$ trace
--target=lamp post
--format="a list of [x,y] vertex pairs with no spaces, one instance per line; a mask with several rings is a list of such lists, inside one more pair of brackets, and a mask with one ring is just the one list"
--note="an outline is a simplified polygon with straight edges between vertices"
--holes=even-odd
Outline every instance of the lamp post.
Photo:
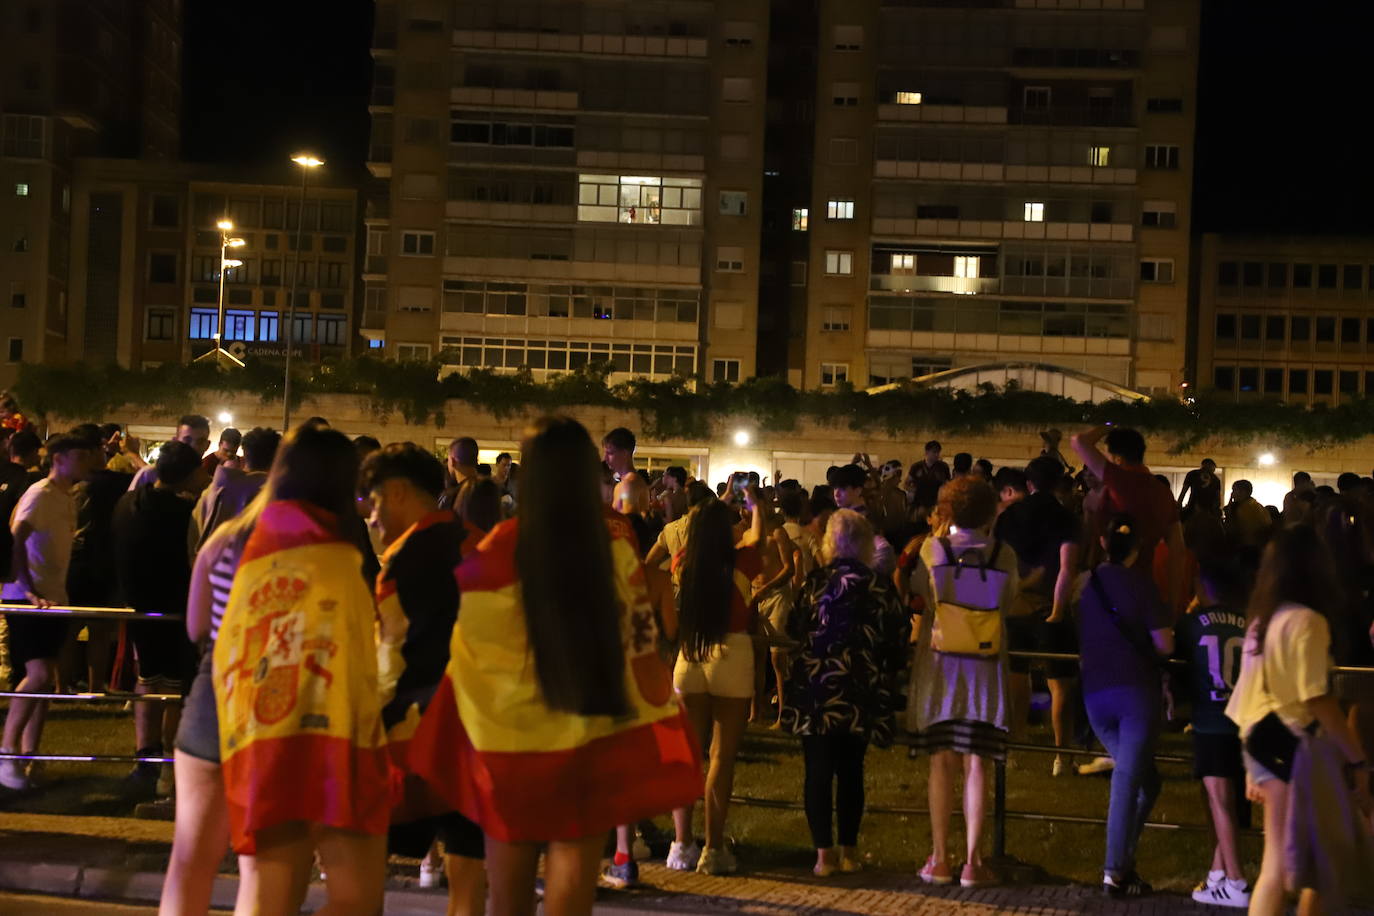
[[301,188],[300,201],[295,239],[296,256],[285,314],[286,319],[283,422],[282,431],[284,435],[290,428],[291,369],[294,319],[294,303],[300,278],[301,247],[308,178],[311,170],[324,164],[324,161],[308,153],[299,153],[290,159],[301,168]]
[[225,283],[225,273],[228,269],[242,266],[242,260],[227,259],[227,251],[231,248],[240,248],[246,244],[245,239],[230,236],[234,228],[233,222],[227,218],[219,221],[217,225],[221,235],[221,253],[219,275],[218,306],[218,314],[215,338],[217,351],[224,352],[225,329],[225,305],[224,301]]

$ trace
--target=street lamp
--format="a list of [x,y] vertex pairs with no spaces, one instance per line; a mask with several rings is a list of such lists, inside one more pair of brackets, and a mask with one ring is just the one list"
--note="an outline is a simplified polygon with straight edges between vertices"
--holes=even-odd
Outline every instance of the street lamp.
[[308,153],[300,153],[290,158],[301,170],[301,191],[297,225],[295,237],[295,270],[292,277],[285,314],[286,322],[283,423],[282,430],[284,435],[290,428],[291,367],[294,319],[294,303],[300,277],[301,247],[308,178],[311,170],[324,164],[323,160]]
[[216,330],[214,334],[215,349],[199,358],[195,361],[210,360],[219,364],[242,369],[244,363],[224,349],[225,307],[224,299],[226,270],[243,266],[243,261],[226,257],[229,250],[246,246],[245,240],[231,235],[234,228],[233,222],[227,218],[223,218],[215,224],[221,235],[221,254],[219,266],[218,311]]

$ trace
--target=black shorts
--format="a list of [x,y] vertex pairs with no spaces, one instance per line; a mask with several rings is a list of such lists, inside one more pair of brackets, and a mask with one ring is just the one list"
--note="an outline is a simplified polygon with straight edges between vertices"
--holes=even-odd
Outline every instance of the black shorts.
[[440,816],[390,825],[388,836],[388,851],[394,854],[410,858],[424,858],[436,838],[443,843],[445,853],[471,859],[482,860],[485,855],[485,837],[480,827],[456,811]]
[[1217,777],[1239,780],[1244,779],[1245,773],[1242,758],[1242,745],[1238,735],[1200,733],[1195,731],[1192,734],[1194,761],[1194,776],[1200,779],[1204,777]]
[[[1008,645],[1008,651],[1015,652],[1036,651],[1036,623],[1041,617],[1037,614],[1022,615],[1006,617],[1005,621]],[[1012,655],[1009,660],[1010,671],[1017,674],[1029,674],[1033,663],[1033,659]]]
[[[1044,619],[1039,619],[1036,629],[1036,651],[1050,653],[1075,654],[1079,651],[1076,627],[1072,620],[1064,620],[1052,623]],[[1077,677],[1079,673],[1079,666],[1077,660],[1041,660],[1046,677],[1052,679],[1069,679]]]
[[[1053,653],[1076,654],[1078,650],[1076,626],[1069,620],[1051,623],[1047,619],[1051,611],[1047,608],[1031,614],[1007,617],[1006,622],[1009,650]],[[1042,660],[1011,656],[1009,668],[1013,673],[1028,674],[1033,668],[1043,670],[1049,679],[1068,679],[1078,676],[1078,663],[1072,660]]]
[[127,623],[127,635],[134,648],[137,665],[138,684],[151,692],[173,694],[183,693],[196,670],[195,650],[190,642],[183,623],[179,621],[135,620]]
[[[70,631],[71,618],[64,614],[39,615],[35,614],[6,614],[6,622],[12,677],[16,681],[23,678],[23,667],[30,661],[38,659],[57,659]],[[11,601],[6,603],[25,604],[29,602]]]

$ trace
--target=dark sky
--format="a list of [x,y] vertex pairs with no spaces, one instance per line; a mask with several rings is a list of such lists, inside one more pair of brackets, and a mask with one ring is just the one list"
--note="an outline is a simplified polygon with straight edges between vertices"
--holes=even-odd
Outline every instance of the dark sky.
[[[1367,127],[1374,13],[1361,3],[1309,0],[1299,5],[1275,0],[1203,0],[1203,47],[1199,89],[1195,219],[1199,229],[1217,231],[1277,231],[1370,234],[1374,210],[1374,158],[1357,135]],[[327,4],[285,0],[237,0],[233,3],[186,3],[185,153],[191,160],[259,164],[284,163],[293,150],[308,147],[321,151],[335,177],[361,176],[366,155],[372,2],[365,0],[335,0]]]
[[367,108],[371,74],[370,42],[373,4],[368,0],[331,0],[327,4],[300,0],[235,0],[231,3],[196,1],[185,4],[184,155],[192,161],[233,163],[252,166],[281,164],[288,174],[296,168],[288,162],[293,151],[308,149],[325,159],[328,173],[340,181],[357,180],[365,171],[369,119]]

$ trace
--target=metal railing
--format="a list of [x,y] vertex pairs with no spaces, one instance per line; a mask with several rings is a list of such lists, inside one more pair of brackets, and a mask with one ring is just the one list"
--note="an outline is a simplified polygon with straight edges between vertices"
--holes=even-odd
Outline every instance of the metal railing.
[[[124,608],[76,606],[60,606],[41,608],[32,605],[0,602],[0,616],[57,616],[69,619],[116,621],[153,621],[175,623],[184,621],[184,616]],[[180,703],[184,697],[177,694],[137,694],[118,691],[102,693],[67,693],[49,692],[39,693],[0,691],[0,698],[57,701],[74,701],[82,703],[128,703],[133,702]],[[0,760],[95,763],[173,763],[173,758],[168,756],[109,755],[30,754],[0,752]]]

